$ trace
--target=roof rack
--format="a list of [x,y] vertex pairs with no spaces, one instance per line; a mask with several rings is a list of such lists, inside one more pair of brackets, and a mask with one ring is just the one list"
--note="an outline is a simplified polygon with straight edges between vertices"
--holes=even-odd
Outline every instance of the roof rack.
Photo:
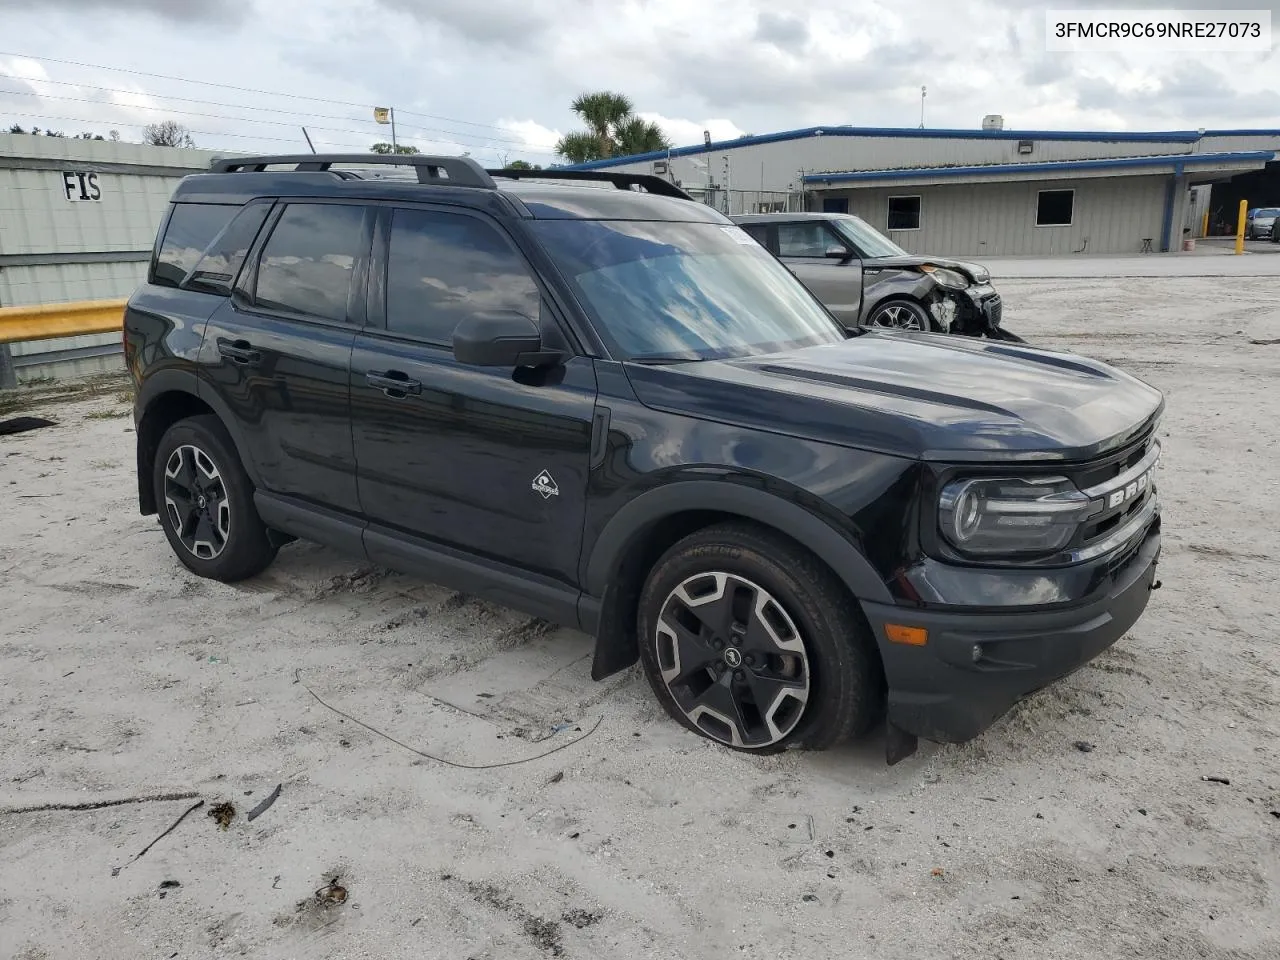
[[[328,171],[333,164],[406,166],[416,168],[418,183],[496,189],[497,185],[485,170],[471,158],[406,154],[387,155],[367,153],[363,154],[313,154],[223,158],[214,160],[209,167],[213,173],[262,172],[270,166],[292,164],[295,172]],[[332,171],[340,176],[341,171]]]
[[637,186],[652,194],[688,200],[694,199],[679,187],[667,180],[653,174],[632,174],[590,170],[528,169],[517,168],[513,169],[492,169],[485,171],[489,176],[516,179],[541,179],[609,182],[621,190]]

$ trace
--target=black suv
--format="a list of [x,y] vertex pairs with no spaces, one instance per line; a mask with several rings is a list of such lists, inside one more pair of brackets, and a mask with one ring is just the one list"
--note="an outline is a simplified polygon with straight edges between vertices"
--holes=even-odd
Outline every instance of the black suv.
[[[846,332],[782,264],[725,217],[657,177],[589,172],[484,170],[466,158],[309,156],[224,160],[180,183],[160,232],[147,282],[129,300],[125,321],[126,360],[135,382],[140,511],[158,515],[176,556],[196,574],[230,582],[259,573],[289,539],[304,538],[586,631],[597,639],[592,674],[597,680],[640,661],[663,707],[687,728],[730,747],[766,752],[792,745],[820,748],[868,730],[887,707],[889,762],[910,754],[918,737],[955,742],[976,736],[1020,698],[1078,667],[1121,637],[1146,607],[1159,549],[1155,430],[1164,405],[1158,391],[1097,361],[1001,343],[920,333]],[[407,165],[411,178],[362,175],[378,163]]]

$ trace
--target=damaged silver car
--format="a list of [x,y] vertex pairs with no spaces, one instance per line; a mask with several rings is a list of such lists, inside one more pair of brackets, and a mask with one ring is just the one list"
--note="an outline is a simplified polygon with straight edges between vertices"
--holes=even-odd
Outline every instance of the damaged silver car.
[[984,266],[954,259],[909,254],[855,215],[832,213],[783,213],[735,216],[731,218],[782,261],[846,328],[875,327],[941,332],[1020,342],[1020,338],[1001,327],[1003,305]]

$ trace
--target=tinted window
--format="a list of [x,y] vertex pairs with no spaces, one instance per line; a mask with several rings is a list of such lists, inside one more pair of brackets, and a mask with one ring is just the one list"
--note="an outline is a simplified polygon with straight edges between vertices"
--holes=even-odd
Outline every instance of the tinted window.
[[1056,190],[1054,191],[1040,191],[1037,196],[1037,226],[1058,225],[1070,225],[1072,222],[1074,190]]
[[174,205],[153,271],[153,282],[159,285],[176,287],[200,258],[209,244],[226,226],[240,209],[239,205],[215,205],[179,203]]
[[826,231],[824,223],[817,220],[778,224],[779,255],[785,257],[823,257],[827,248],[836,244],[834,238]]
[[264,307],[295,312],[333,321],[346,321],[350,287],[355,265],[364,253],[363,207],[333,204],[290,204],[283,212],[264,248],[259,267],[255,298],[257,304]]
[[767,226],[763,224],[744,224],[741,228],[745,231],[754,239],[763,246],[767,246]]
[[487,311],[515,311],[536,319],[540,309],[540,291],[520,256],[494,227],[475,217],[440,212],[401,209],[394,212],[390,237],[387,289],[387,320],[389,332],[419,337],[440,344],[449,344],[454,330],[467,315]]
[[888,230],[916,230],[920,228],[921,197],[917,196],[888,197],[887,226]]
[[529,225],[570,282],[592,321],[623,358],[654,362],[745,356],[843,340],[845,334],[787,269],[738,227],[711,223],[567,220],[540,220]]
[[270,203],[254,203],[242,208],[240,212],[209,246],[204,256],[200,258],[186,288],[229,296],[233,282],[270,209]]

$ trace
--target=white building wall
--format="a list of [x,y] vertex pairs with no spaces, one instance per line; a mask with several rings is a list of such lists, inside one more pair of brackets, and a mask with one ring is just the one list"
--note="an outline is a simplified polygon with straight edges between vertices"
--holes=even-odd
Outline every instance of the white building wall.
[[[850,210],[912,253],[974,257],[1016,255],[1059,256],[1081,251],[1089,253],[1138,254],[1145,238],[1151,238],[1153,250],[1160,250],[1167,177],[1134,177],[948,185],[913,188],[865,188],[816,194],[816,210],[824,198],[848,197]],[[1071,189],[1075,191],[1072,225],[1036,227],[1037,192],[1048,189]],[[921,228],[913,231],[887,231],[887,213],[889,196],[921,196]]]

